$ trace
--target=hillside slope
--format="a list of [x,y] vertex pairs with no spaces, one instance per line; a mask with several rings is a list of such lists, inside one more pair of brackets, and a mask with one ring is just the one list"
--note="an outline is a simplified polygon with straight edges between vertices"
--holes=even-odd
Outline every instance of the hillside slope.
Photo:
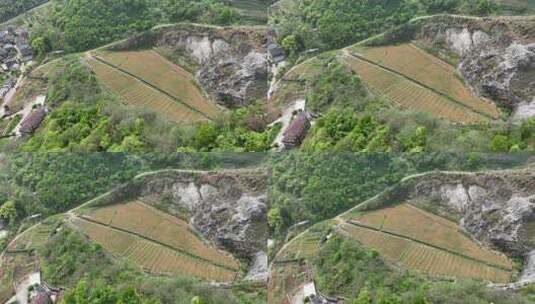
[[[314,287],[314,295],[320,299],[345,299],[358,296],[363,289],[373,294],[375,299],[387,297],[390,291],[400,296],[406,291],[389,282],[393,277],[397,281],[415,284],[421,277],[411,277],[405,270],[433,278],[423,293],[428,300],[438,303],[449,303],[439,295],[441,286],[449,285],[447,295],[463,303],[468,298],[473,301],[492,298],[497,303],[510,303],[511,297],[505,295],[501,297],[486,287],[476,297],[470,292],[459,294],[456,290],[466,277],[479,281],[499,283],[518,282],[497,286],[511,288],[521,288],[533,283],[533,252],[535,245],[533,225],[535,217],[535,175],[530,169],[466,173],[450,172],[431,172],[407,177],[403,181],[331,220],[314,225],[293,238],[282,247],[270,264],[270,283],[268,289],[269,303],[299,303],[310,288]],[[525,259],[524,269],[519,269],[511,263],[514,256]],[[374,284],[375,289],[367,290],[366,284]]]
[[[534,84],[535,74],[535,17],[502,17],[480,18],[446,15],[417,18],[399,32],[384,36],[385,40],[376,42],[382,44],[396,37],[403,40],[415,40],[428,47],[439,52],[454,54],[458,59],[458,68],[462,76],[473,89],[480,95],[492,99],[500,106],[515,112],[514,118],[525,118],[533,115],[533,100],[535,96]],[[374,40],[369,43],[374,44]]]
[[221,27],[193,24],[176,24],[159,26],[149,31],[113,45],[107,49],[113,51],[123,51],[152,48],[173,62],[194,73],[198,83],[208,94],[213,101],[228,108],[235,108],[247,105],[259,100],[265,99],[267,92],[267,62],[265,46],[267,27]]

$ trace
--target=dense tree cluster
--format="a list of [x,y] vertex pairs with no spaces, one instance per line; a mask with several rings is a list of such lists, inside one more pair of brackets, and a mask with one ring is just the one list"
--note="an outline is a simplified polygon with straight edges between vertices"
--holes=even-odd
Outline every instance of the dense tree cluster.
[[[340,48],[383,32],[387,30],[405,23],[416,16],[429,14],[444,13],[453,13],[475,15],[486,15],[494,13],[496,9],[491,0],[402,0],[398,1],[384,0],[306,0],[302,1],[290,0],[284,0],[279,3],[280,10],[274,9],[272,21],[280,34],[282,44],[291,55],[309,49],[319,48],[324,50]],[[289,40],[296,43],[288,44]]]
[[174,22],[191,21],[211,24],[228,25],[236,21],[238,17],[232,9],[222,1],[218,0],[204,0],[200,1],[178,0],[164,0],[163,10],[169,20]]
[[48,0],[0,0],[0,24],[26,11],[46,2]]
[[55,0],[54,22],[64,34],[66,42],[69,48],[75,51],[86,50],[115,40],[135,32],[145,30],[154,25],[156,21],[151,12],[152,1],[148,0],[117,0],[113,1],[101,0]]
[[323,244],[317,256],[313,262],[315,269],[315,278],[319,288],[323,293],[341,295],[350,299],[352,304],[415,304],[484,303],[507,304],[512,303],[519,304],[530,303],[529,296],[508,293],[497,290],[490,289],[482,282],[460,279],[453,281],[431,281],[421,275],[391,267],[384,260],[377,251],[362,247],[359,243],[338,236],[334,236]]

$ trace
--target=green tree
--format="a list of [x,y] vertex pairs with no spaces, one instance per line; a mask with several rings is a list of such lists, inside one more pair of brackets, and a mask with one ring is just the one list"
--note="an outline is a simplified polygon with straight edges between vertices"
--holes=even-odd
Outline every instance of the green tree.
[[42,37],[36,37],[36,38],[32,40],[31,44],[33,51],[38,55],[36,56],[42,57],[48,53],[51,49],[51,47],[50,43],[46,37],[40,36]]
[[268,222],[269,226],[273,228],[277,227],[281,225],[283,221],[280,209],[278,208],[271,208],[268,213],[267,219],[268,217]]
[[156,21],[151,9],[152,1],[148,0],[116,0],[112,1],[104,0],[55,0],[55,10],[54,23],[59,25],[64,33],[69,49],[73,51],[80,51],[89,49],[99,46],[130,34],[148,29],[154,25]]
[[499,135],[495,135],[491,142],[491,148],[490,146],[491,151],[496,152],[508,152],[511,147],[511,145],[509,137],[505,135],[497,134]]
[[289,54],[291,55],[297,53],[295,52],[299,51],[299,47],[298,43],[297,38],[295,35],[289,35],[285,37],[284,38],[281,43],[282,48]]
[[196,296],[191,299],[191,304],[204,304],[204,302],[202,298],[198,296]]
[[16,210],[15,203],[12,201],[8,201],[1,205],[0,208],[0,218],[7,219],[5,220],[11,221],[15,219],[17,213]]
[[358,296],[353,302],[353,304],[372,304],[372,298],[369,289],[366,287],[365,287],[361,289]]

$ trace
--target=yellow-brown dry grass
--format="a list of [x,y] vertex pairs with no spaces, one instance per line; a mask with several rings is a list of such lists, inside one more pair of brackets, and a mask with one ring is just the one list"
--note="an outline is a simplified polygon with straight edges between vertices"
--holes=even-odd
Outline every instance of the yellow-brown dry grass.
[[355,220],[363,224],[379,229],[422,241],[429,244],[455,252],[505,268],[512,268],[511,261],[503,254],[490,250],[479,245],[465,234],[456,223],[422,210],[409,204],[405,203],[369,212],[355,218]]
[[76,219],[72,222],[77,226],[92,240],[99,244],[106,250],[118,258],[125,258],[130,261],[139,266],[149,273],[192,276],[198,278],[211,281],[225,282],[229,282],[235,279],[237,272],[207,262],[182,253],[161,245],[124,232],[105,227],[105,226],[80,219]]
[[97,209],[86,215],[92,219],[106,225],[135,233],[177,249],[182,250],[220,265],[235,269],[239,268],[238,262],[231,256],[220,251],[206,243],[195,234],[189,224],[183,220],[164,213],[139,201],[135,201],[124,204],[118,204]]
[[494,118],[498,119],[500,115],[498,108],[495,104],[484,100],[474,95],[466,85],[459,78],[454,67],[424,51],[412,44],[408,43],[406,44],[378,47],[360,47],[355,50],[368,60],[389,68],[418,81],[438,91],[451,97],[470,108]]
[[343,224],[340,231],[344,235],[358,241],[367,247],[377,250],[385,259],[391,263],[398,264],[408,269],[419,271],[432,276],[441,276],[467,278],[502,283],[510,282],[511,278],[511,272],[484,264],[449,252],[425,245],[406,239],[398,237],[377,231],[348,224]]
[[207,100],[196,84],[193,75],[179,66],[168,61],[156,52],[152,50],[144,50],[142,51],[108,52],[104,52],[98,55],[106,61],[130,73],[173,96],[193,108],[205,114],[212,119],[216,118],[220,113],[219,107]]
[[356,73],[357,73],[373,92],[391,100],[403,107],[412,110],[427,113],[436,117],[462,123],[473,123],[487,120],[483,115],[476,113],[465,107],[452,101],[447,98],[394,73],[388,71],[372,64],[348,55],[339,57],[341,62],[348,66]]
[[207,121],[206,117],[169,97],[138,80],[128,75],[106,65],[94,59],[88,59],[87,61],[97,76],[106,87],[116,94],[123,100],[125,104],[138,107],[149,108],[175,121],[192,123],[191,122]]

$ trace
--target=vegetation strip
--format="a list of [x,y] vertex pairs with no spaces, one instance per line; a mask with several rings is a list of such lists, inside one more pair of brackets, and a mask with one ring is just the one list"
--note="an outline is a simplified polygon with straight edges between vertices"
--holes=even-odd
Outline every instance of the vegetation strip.
[[412,82],[441,96],[466,109],[483,116],[492,120],[495,118],[485,113],[475,109],[471,107],[440,91],[428,86],[417,80],[392,69],[370,60],[358,54],[352,52],[348,52],[349,55],[357,59],[373,65],[392,73],[404,78],[405,79]]
[[138,233],[117,227],[112,226],[108,226],[99,222],[84,216],[77,216],[78,219],[85,221],[102,226],[107,228],[136,236],[150,242],[152,242],[165,247],[172,250],[196,259],[198,259],[218,267],[228,270],[236,272],[239,270],[223,265],[221,265],[215,262],[198,256],[183,250],[173,247],[169,245],[145,236]]
[[493,264],[488,262],[471,257],[436,245],[407,236],[386,230],[382,230],[363,224],[353,220],[349,220],[347,223],[358,227],[367,229],[401,238],[411,241],[446,252],[475,262],[483,264],[490,267],[499,269],[505,271],[512,271],[512,269]]
[[165,91],[159,88],[137,76],[103,59],[98,56],[91,56],[96,60],[106,65],[127,75],[139,81],[153,89],[179,103],[191,110],[201,115],[211,121],[215,120],[202,112]]

